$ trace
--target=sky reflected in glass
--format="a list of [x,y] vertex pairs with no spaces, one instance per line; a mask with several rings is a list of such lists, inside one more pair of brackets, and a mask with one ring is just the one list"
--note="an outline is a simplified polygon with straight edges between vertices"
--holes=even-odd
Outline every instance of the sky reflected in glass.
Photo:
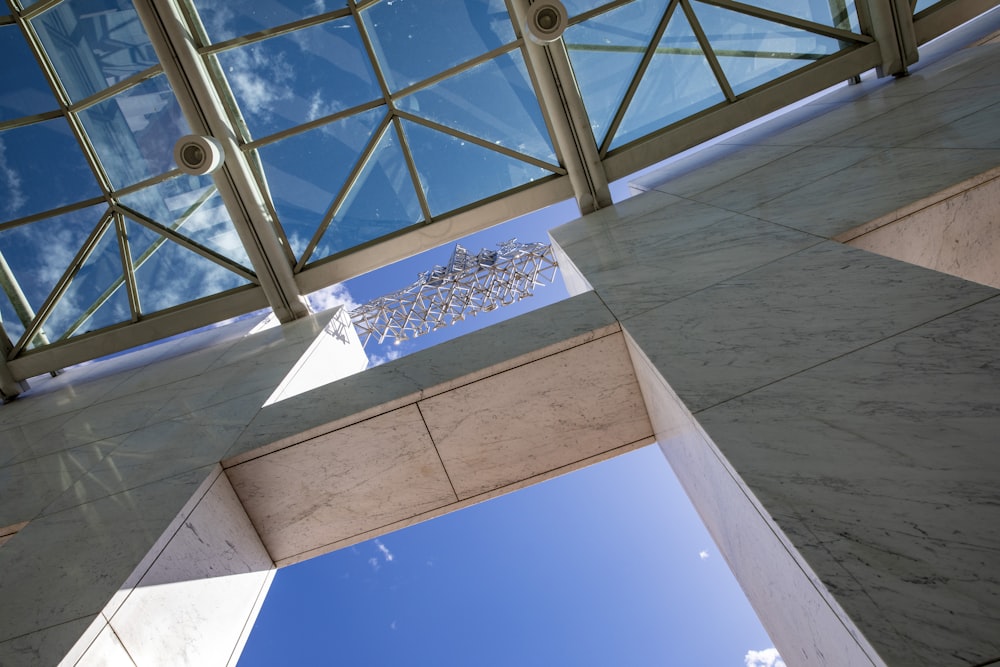
[[396,91],[513,41],[516,36],[503,0],[472,0],[460,3],[422,2],[415,0],[392,0],[378,3],[363,10],[362,16],[369,33],[376,56],[390,90]]
[[233,2],[229,0],[193,0],[206,32],[212,42],[216,43],[321,14],[328,11],[346,7],[346,2],[335,2],[291,0],[255,0],[251,2]]
[[0,68],[0,121],[18,118],[44,112],[58,110],[59,106],[36,60],[24,40],[20,30],[16,25],[0,26],[0,51],[3,55],[4,66]]
[[366,102],[381,99],[382,95],[353,18],[343,18],[219,53],[218,61],[229,82],[251,133],[258,138],[339,112]]

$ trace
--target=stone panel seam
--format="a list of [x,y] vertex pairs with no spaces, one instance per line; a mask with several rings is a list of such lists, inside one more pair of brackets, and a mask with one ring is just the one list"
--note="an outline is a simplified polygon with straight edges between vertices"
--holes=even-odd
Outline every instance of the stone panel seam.
[[713,404],[691,412],[696,416],[770,386],[811,371],[827,364],[844,358],[888,340],[892,339],[920,328],[934,322],[960,312],[980,305],[994,299],[1000,299],[1000,295],[994,294],[931,318],[873,341],[866,343],[855,348],[771,381],[769,381]]
[[456,501],[460,500],[457,491],[452,480],[449,472],[444,462],[429,426],[425,416],[422,411],[420,403],[423,401],[416,401],[415,405],[425,430],[448,481]]

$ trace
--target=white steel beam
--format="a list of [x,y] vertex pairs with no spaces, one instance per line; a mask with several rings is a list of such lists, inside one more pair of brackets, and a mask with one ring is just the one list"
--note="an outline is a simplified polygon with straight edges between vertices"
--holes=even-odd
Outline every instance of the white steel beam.
[[215,183],[237,230],[269,303],[279,320],[285,322],[307,315],[309,311],[295,281],[291,264],[267,212],[265,199],[242,152],[206,66],[197,50],[192,35],[175,2],[162,2],[155,0],[135,0],[136,11],[146,28],[150,39],[192,130],[197,133],[213,136],[224,145],[225,165],[215,173]]
[[[581,214],[592,212],[612,204],[609,184],[593,134],[584,103],[574,77],[569,57],[562,38],[544,46],[532,42],[526,35],[523,39],[526,63],[538,88],[540,105],[554,135],[557,150],[567,171]],[[523,25],[530,0],[515,0],[511,3],[516,24],[519,28]]]
[[23,380],[18,380],[8,366],[7,357],[13,348],[13,346],[3,326],[2,322],[0,322],[0,401],[5,403],[14,398],[21,393],[28,390],[29,386],[27,382]]

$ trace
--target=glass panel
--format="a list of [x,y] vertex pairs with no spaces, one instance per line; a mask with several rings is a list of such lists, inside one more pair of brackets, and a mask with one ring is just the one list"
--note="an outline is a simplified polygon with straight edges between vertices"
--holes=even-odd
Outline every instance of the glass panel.
[[138,72],[142,71],[158,63],[155,53],[131,3],[124,3],[117,0],[66,0],[31,21],[70,99],[76,102]]
[[[131,316],[114,225],[106,229],[93,252],[85,262],[43,326],[51,342],[130,320]],[[37,344],[37,338],[30,347]]]
[[19,28],[15,25],[0,26],[0,51],[3,55],[4,65],[0,70],[0,121],[12,119],[58,109],[59,105],[41,71]]
[[384,109],[379,108],[264,146],[258,150],[271,197],[281,225],[295,256],[300,258],[357,161],[386,113]]
[[180,137],[191,132],[165,76],[158,75],[80,112],[79,116],[113,186],[122,187],[174,169],[173,146]]
[[334,254],[410,226],[423,220],[420,205],[394,128],[390,127],[382,136],[372,157],[368,162],[326,231],[310,259],[314,260]]
[[399,90],[463,62],[513,41],[515,36],[504,2],[500,0],[471,0],[461,3],[396,1],[386,0],[364,10],[362,17],[369,34],[380,67],[390,89]]
[[740,0],[745,4],[769,10],[775,12],[829,26],[860,33],[860,29],[854,0],[800,0],[796,2],[789,2],[785,0]]
[[346,2],[327,2],[320,0],[305,2],[301,0],[255,0],[251,2],[233,2],[229,0],[194,0],[194,4],[203,23],[207,34],[213,42],[220,42],[323,13],[346,7]]
[[915,6],[914,10],[914,14],[915,14],[929,7],[936,5],[941,0],[918,0]]
[[126,219],[126,224],[141,309],[145,315],[247,284],[245,279],[219,265],[131,220]]
[[65,119],[59,118],[0,132],[0,192],[4,193],[0,200],[0,222],[22,217],[101,195],[101,191]]
[[126,206],[247,268],[252,266],[211,176],[181,176],[121,197],[120,202]]
[[607,2],[600,0],[564,0],[563,3],[569,16],[572,17],[577,16],[585,12],[607,4]]
[[650,133],[686,117],[698,111],[726,100],[683,11],[678,10],[674,13],[619,127],[611,144],[613,148]]
[[398,100],[397,107],[441,124],[534,157],[556,163],[556,157],[520,51],[515,51],[482,64]]
[[353,19],[349,17],[219,53],[218,58],[221,69],[226,75],[249,128],[256,137],[264,136],[377,99],[382,95]]
[[695,12],[734,92],[740,94],[838,51],[840,44],[838,40],[709,5],[696,3]]
[[23,304],[9,292],[6,299],[0,299],[0,318],[12,338],[18,339],[25,330],[24,324],[33,318],[66,270],[106,209],[103,205],[90,207],[32,223],[0,231],[0,251],[27,304]]
[[567,29],[564,38],[597,143],[602,144],[614,116],[619,107],[667,6],[666,0],[651,2],[639,2],[627,5]]
[[425,190],[432,215],[438,215],[544,177],[550,175],[548,171],[477,145],[425,127],[419,124],[403,121],[404,131],[407,137],[421,182]]

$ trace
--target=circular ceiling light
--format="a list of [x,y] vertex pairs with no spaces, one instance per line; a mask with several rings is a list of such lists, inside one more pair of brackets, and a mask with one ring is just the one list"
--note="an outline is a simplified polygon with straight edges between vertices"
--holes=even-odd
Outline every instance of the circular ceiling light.
[[221,166],[224,160],[224,155],[221,143],[213,137],[197,135],[186,135],[177,141],[174,148],[174,159],[183,172],[193,175],[205,175],[213,172]]
[[528,8],[525,24],[525,32],[532,41],[539,44],[546,44],[555,41],[561,37],[568,24],[568,14],[563,4],[558,0],[535,0]]

